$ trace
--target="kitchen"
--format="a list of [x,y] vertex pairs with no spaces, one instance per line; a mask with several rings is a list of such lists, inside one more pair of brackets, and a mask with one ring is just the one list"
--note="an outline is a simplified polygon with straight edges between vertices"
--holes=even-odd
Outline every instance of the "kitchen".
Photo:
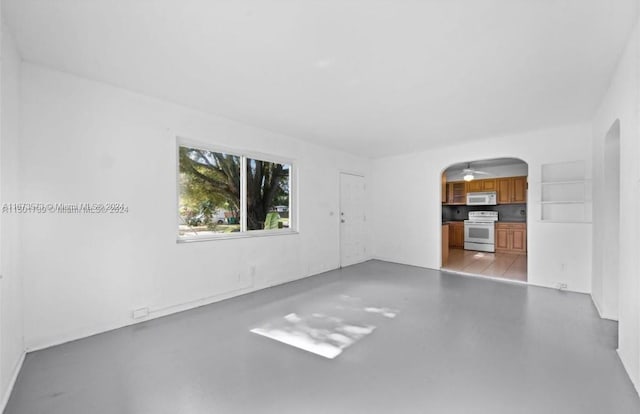
[[527,282],[527,185],[528,166],[524,161],[513,158],[496,159],[461,163],[450,166],[442,174],[442,269],[452,272]]

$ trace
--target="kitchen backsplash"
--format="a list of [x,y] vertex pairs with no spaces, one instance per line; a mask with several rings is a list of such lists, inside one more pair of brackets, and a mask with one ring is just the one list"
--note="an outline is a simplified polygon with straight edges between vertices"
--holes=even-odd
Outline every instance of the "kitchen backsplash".
[[502,204],[504,205],[488,206],[466,206],[462,205],[458,206],[442,206],[442,217],[443,221],[450,220],[467,220],[469,211],[498,211],[498,221],[515,221],[524,222],[527,220],[526,215],[526,204]]

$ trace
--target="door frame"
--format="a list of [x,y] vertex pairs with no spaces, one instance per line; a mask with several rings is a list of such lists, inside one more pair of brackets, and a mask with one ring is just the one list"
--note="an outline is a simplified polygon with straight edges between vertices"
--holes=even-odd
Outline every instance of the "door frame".
[[[621,192],[620,188],[621,178],[621,167],[620,163],[621,153],[621,125],[620,120],[616,119],[607,131],[604,138],[603,157],[603,193],[607,201],[604,204],[604,212],[602,226],[602,247],[601,270],[602,275],[601,300],[599,312],[602,318],[617,321],[619,317],[620,297],[620,250],[621,242],[620,238],[621,208]],[[615,192],[611,190],[615,187]]]
[[[365,194],[367,189],[366,186],[366,178],[364,174],[356,171],[344,170],[340,169],[338,172],[338,210],[337,218],[338,232],[339,264],[339,268],[343,268],[342,241],[342,228],[341,224],[342,196],[342,187],[343,175],[347,175],[359,177],[364,180],[365,190]],[[366,218],[366,212],[365,215]]]

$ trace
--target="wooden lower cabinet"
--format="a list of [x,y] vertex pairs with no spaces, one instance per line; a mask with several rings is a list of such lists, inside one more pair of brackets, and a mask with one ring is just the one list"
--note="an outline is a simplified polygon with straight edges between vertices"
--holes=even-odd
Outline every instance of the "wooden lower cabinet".
[[496,224],[495,231],[495,247],[496,251],[504,251],[509,249],[509,231],[507,227]]
[[449,253],[449,224],[446,223],[442,225],[442,265],[443,267],[447,265],[448,261]]
[[526,254],[527,251],[526,242],[527,237],[526,232],[526,223],[496,223],[495,228],[495,246],[496,252]]
[[454,248],[464,248],[464,222],[449,222],[449,247]]
[[520,253],[526,253],[527,251],[526,242],[527,238],[526,233],[526,225],[522,225],[521,228],[512,228],[511,249],[514,251]]

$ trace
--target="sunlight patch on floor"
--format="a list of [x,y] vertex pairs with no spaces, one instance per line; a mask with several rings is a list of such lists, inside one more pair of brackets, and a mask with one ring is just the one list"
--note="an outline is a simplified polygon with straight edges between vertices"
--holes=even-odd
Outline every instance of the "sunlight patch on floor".
[[251,332],[312,353],[331,359],[335,358],[347,348],[374,332],[376,328],[375,321],[371,321],[372,317],[392,319],[400,312],[396,309],[378,306],[363,306],[360,298],[341,294],[336,302],[319,305],[317,311],[311,312],[293,312],[281,317],[276,318],[250,330]]

